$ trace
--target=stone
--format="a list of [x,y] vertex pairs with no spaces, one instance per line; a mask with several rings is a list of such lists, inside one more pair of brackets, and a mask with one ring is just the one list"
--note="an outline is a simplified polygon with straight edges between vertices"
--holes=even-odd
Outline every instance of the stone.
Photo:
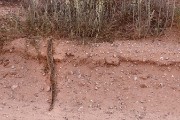
[[13,85],[12,84],[11,89],[14,90],[19,87],[18,86],[18,85]]

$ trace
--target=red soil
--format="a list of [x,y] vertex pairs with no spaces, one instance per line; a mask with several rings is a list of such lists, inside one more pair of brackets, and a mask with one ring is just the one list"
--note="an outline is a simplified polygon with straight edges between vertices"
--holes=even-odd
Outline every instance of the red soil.
[[[74,42],[63,40],[57,40],[54,43],[55,52],[54,57],[56,61],[56,77],[58,93],[55,102],[54,110],[48,111],[49,105],[48,100],[50,97],[48,77],[44,72],[44,64],[37,61],[37,53],[34,47],[30,43],[27,47],[27,52],[24,52],[26,48],[25,43],[26,38],[16,39],[2,47],[6,53],[0,54],[0,120],[140,120],[180,120],[180,43],[178,34],[176,31],[172,31],[161,37],[142,40],[130,40],[132,41],[117,40],[113,43],[104,43],[84,45],[78,45]],[[46,45],[42,37],[40,41],[40,49],[41,58],[45,57],[46,49]]]

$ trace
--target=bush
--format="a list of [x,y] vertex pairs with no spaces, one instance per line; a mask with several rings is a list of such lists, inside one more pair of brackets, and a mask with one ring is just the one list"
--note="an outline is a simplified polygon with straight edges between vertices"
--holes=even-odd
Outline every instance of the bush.
[[68,36],[93,37],[106,38],[114,36],[118,36],[138,38],[143,37],[149,35],[157,35],[161,33],[168,27],[172,24],[173,17],[174,13],[174,5],[175,3],[168,0],[23,0],[22,4],[27,14],[26,24],[29,32],[37,34],[51,34],[55,32],[59,33],[59,35]]
[[12,4],[19,3],[21,1],[19,0],[0,0],[1,3],[2,1],[2,4]]

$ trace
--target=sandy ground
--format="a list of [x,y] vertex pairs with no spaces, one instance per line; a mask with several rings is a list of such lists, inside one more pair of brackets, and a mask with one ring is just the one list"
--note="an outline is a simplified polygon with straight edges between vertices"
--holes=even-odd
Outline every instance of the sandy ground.
[[[126,41],[128,40],[117,40],[113,43],[103,43],[83,45],[77,44],[76,42],[64,40],[57,40],[54,43],[54,56],[56,63],[56,73],[57,89],[58,91],[53,111],[48,111],[49,105],[48,101],[50,98],[48,75],[44,73],[44,63],[37,60],[37,52],[34,45],[30,42],[25,46],[26,38],[15,39],[10,43],[5,44],[3,48],[5,52],[0,54],[0,120],[180,120],[180,37],[176,31],[167,32],[163,37]],[[44,38],[40,38],[37,42],[40,44],[39,51],[43,59],[46,55],[46,44]],[[13,8],[5,7],[5,9],[0,6],[0,11],[4,10],[5,11],[0,13],[4,15],[15,9]]]
[[[56,41],[55,52],[54,57],[56,61],[56,77],[58,93],[56,99],[54,109],[50,112],[48,112],[49,105],[48,100],[50,97],[48,79],[47,75],[44,74],[44,64],[39,62],[36,58],[36,52],[34,47],[29,43],[25,53],[25,47],[24,45],[26,38],[18,39],[4,46],[5,53],[0,56],[0,112],[1,120],[84,120],[137,120],[141,119],[146,120],[180,120],[180,46],[179,37],[170,33],[168,35],[154,39],[152,38],[144,40],[134,41],[116,41],[112,44],[108,43],[104,43],[84,45],[79,45],[72,41],[60,40]],[[46,45],[42,38],[40,49],[41,57],[45,56]]]

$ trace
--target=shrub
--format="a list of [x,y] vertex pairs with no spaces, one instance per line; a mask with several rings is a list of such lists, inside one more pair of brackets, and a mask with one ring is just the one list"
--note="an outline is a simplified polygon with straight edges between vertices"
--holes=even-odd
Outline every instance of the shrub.
[[21,1],[19,0],[0,0],[1,3],[2,1],[2,4],[12,4],[19,3]]
[[94,37],[101,37],[106,38],[114,36],[118,36],[138,38],[143,37],[149,35],[157,35],[163,32],[166,28],[170,26],[172,22],[174,13],[174,2],[169,0],[23,0],[22,3],[27,15],[26,24],[29,32],[39,34],[51,34],[55,32],[60,35],[67,36]]

